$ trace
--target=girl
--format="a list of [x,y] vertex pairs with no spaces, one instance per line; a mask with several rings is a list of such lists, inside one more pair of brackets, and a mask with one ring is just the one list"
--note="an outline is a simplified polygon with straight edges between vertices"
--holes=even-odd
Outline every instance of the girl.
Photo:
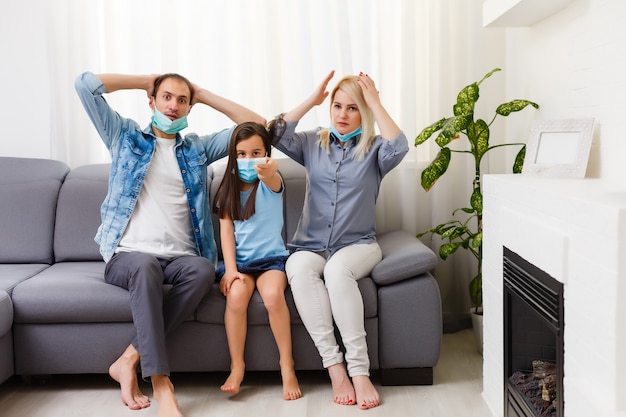
[[281,233],[283,226],[283,208],[282,195],[284,187],[276,161],[270,158],[271,142],[275,125],[271,123],[269,132],[261,123],[247,122],[236,126],[231,139],[228,164],[215,198],[214,209],[220,220],[220,236],[224,263],[215,271],[220,283],[220,290],[226,297],[226,309],[224,318],[231,359],[231,373],[221,388],[224,393],[237,394],[245,372],[244,351],[247,328],[247,311],[249,302],[256,286],[267,309],[271,328],[279,350],[284,400],[294,400],[302,396],[295,373],[292,353],[289,311],[284,296],[287,284],[284,264],[288,255]]

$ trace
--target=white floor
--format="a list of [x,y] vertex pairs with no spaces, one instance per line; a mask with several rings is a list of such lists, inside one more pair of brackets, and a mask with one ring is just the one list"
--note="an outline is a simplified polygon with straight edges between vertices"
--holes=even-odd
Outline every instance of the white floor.
[[[457,333],[444,335],[441,359],[434,371],[434,386],[420,386],[382,387],[374,380],[379,389],[383,403],[380,407],[366,411],[359,410],[356,406],[340,406],[333,403],[331,389],[325,372],[307,372],[297,373],[304,396],[299,400],[287,402],[282,399],[282,389],[278,373],[251,373],[247,377],[238,396],[230,397],[220,392],[219,388],[226,374],[174,374],[172,378],[175,385],[180,405],[186,417],[202,416],[239,417],[276,417],[381,416],[487,417],[492,416],[481,396],[482,386],[482,358],[476,351],[472,330],[468,329]],[[142,411],[129,411],[121,402],[117,385],[107,375],[75,375],[71,376],[55,376],[44,384],[24,385],[20,378],[13,378],[0,386],[0,416],[7,417],[100,417],[125,416],[144,417],[157,415],[157,408],[153,406]],[[149,385],[141,385],[144,392],[150,393]]]

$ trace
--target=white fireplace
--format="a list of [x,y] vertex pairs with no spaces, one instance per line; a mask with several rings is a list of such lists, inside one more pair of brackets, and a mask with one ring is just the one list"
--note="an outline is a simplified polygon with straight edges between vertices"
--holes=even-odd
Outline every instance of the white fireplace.
[[502,267],[504,245],[564,284],[564,378],[563,382],[565,415],[569,417],[603,416],[608,417],[626,416],[626,188],[597,179],[559,179],[518,175],[486,175],[484,179],[484,240],[483,284],[484,298],[483,396],[494,416],[504,416],[503,280]]

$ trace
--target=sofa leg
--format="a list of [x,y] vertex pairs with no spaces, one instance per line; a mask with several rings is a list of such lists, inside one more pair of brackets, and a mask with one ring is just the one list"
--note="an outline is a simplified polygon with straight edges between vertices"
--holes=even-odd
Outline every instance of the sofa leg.
[[386,386],[420,385],[433,385],[433,367],[426,367],[424,368],[413,368],[391,369],[380,369],[380,375],[381,385]]

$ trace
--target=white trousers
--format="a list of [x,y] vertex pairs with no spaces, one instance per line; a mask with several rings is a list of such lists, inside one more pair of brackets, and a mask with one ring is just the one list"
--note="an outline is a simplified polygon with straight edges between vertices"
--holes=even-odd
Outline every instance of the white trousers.
[[363,301],[357,281],[362,278],[368,276],[374,267],[382,258],[382,253],[378,243],[352,245],[341,249],[327,260],[318,253],[306,251],[298,251],[290,255],[286,263],[286,271],[299,315],[318,350],[325,368],[343,362],[344,358],[335,337],[333,322],[336,324],[346,351],[345,357],[348,373],[351,377],[369,375],[369,361],[366,338]]

